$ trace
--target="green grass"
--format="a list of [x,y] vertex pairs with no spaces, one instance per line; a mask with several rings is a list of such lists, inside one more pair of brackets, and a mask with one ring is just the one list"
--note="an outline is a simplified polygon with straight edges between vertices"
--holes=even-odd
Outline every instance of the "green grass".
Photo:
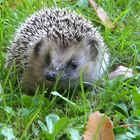
[[[110,18],[117,24],[117,28],[113,31],[104,27],[99,20],[92,8],[86,5],[86,1],[82,0],[83,4],[77,1],[69,2],[71,1],[52,0],[46,1],[48,0],[1,0],[0,9],[0,139],[8,138],[8,140],[15,139],[46,139],[50,140],[57,139],[70,139],[75,140],[80,139],[84,131],[89,114],[97,110],[110,116],[114,126],[114,131],[116,139],[121,140],[140,140],[140,64],[140,9],[139,11],[140,4],[139,0],[110,0],[106,1],[102,0],[95,1],[107,11]],[[104,82],[99,81],[94,84],[93,90],[84,91],[82,84],[81,85],[81,90],[75,91],[70,90],[67,94],[68,96],[62,97],[57,92],[50,101],[44,97],[44,94],[38,95],[38,93],[34,96],[28,96],[20,90],[20,84],[16,85],[16,74],[11,81],[9,75],[11,71],[4,68],[4,64],[6,56],[6,48],[9,46],[15,31],[26,18],[35,11],[45,6],[50,7],[65,7],[76,11],[90,20],[96,25],[100,27],[100,31],[104,37],[105,41],[109,48],[111,56],[109,72],[118,66],[122,65],[133,68],[135,76],[127,80],[123,80],[122,76],[110,81],[105,78]],[[76,138],[75,134],[79,134],[80,136]],[[69,93],[73,95],[69,97]]]

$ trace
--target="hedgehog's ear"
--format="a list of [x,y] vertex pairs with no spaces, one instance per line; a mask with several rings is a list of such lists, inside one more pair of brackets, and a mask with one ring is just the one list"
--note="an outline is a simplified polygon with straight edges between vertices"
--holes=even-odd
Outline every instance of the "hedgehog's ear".
[[43,43],[43,41],[41,39],[40,41],[36,43],[34,47],[34,51],[35,55],[38,55],[41,47]]
[[90,51],[91,60],[94,60],[98,54],[98,45],[97,41],[93,39],[94,40],[89,40],[88,44]]

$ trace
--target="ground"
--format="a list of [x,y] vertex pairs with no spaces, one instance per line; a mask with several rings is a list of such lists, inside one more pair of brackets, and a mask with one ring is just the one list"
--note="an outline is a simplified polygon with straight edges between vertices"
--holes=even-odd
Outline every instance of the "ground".
[[[77,0],[70,1],[52,0],[48,1],[44,0],[39,1],[37,0],[1,0],[0,3],[0,66],[0,139],[8,138],[8,140],[15,139],[46,139],[50,140],[57,139],[66,139],[79,140],[85,130],[86,123],[90,113],[98,110],[99,111],[106,114],[111,118],[113,125],[116,140],[140,140],[140,63],[140,0],[95,0],[107,12],[109,17],[117,26],[115,30],[108,29],[103,26],[93,9],[88,4],[86,0]],[[134,72],[134,77],[125,80],[121,77],[118,77],[113,80],[107,80],[107,72],[102,81],[97,81],[91,89],[84,90],[81,81],[81,88],[77,91],[69,90],[65,95],[62,93],[53,92],[52,99],[45,98],[43,93],[39,95],[37,91],[35,96],[27,96],[21,89],[19,84],[17,84],[17,77],[15,73],[13,80],[9,79],[10,70],[6,69],[4,66],[6,55],[7,47],[10,46],[10,42],[12,39],[15,31],[28,16],[42,7],[64,7],[77,12],[93,22],[99,29],[109,49],[111,58],[108,70],[108,73],[121,65],[133,68]]]

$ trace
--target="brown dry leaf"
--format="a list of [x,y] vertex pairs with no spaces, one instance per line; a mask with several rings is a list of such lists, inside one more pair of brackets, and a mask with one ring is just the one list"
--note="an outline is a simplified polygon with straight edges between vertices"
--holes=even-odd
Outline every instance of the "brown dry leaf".
[[92,113],[89,118],[86,128],[86,130],[83,137],[83,140],[114,140],[114,135],[113,131],[112,124],[109,118],[108,118],[103,114],[102,114],[97,111],[93,113]]
[[102,21],[103,25],[107,27],[107,28],[114,29],[115,28],[115,24],[114,26],[113,24],[110,20],[107,14],[103,8],[99,7],[95,1],[93,0],[88,0],[91,5],[97,14],[100,20]]
[[124,78],[127,79],[133,77],[133,69],[132,68],[128,68],[123,66],[119,66],[118,69],[117,69],[109,74],[109,76],[108,76],[110,80],[115,78],[116,77],[120,75],[124,75]]

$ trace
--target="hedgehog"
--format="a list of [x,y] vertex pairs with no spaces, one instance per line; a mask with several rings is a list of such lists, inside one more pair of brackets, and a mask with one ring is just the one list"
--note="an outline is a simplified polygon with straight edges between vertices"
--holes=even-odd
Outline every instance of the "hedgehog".
[[36,12],[26,19],[24,23],[21,26],[16,32],[13,40],[7,54],[6,67],[10,68],[14,66],[21,78],[21,84],[23,88],[29,93],[34,93],[37,87],[40,86],[45,85],[45,88],[52,88],[55,84],[57,79],[61,88],[64,89],[68,88],[69,84],[72,88],[80,84],[80,75],[82,74],[83,83],[91,83],[93,84],[96,80],[100,79],[106,70],[109,62],[109,56],[108,49],[104,42],[104,40],[102,36],[96,27],[88,20],[74,11],[70,11],[66,9],[43,9],[37,12]]

